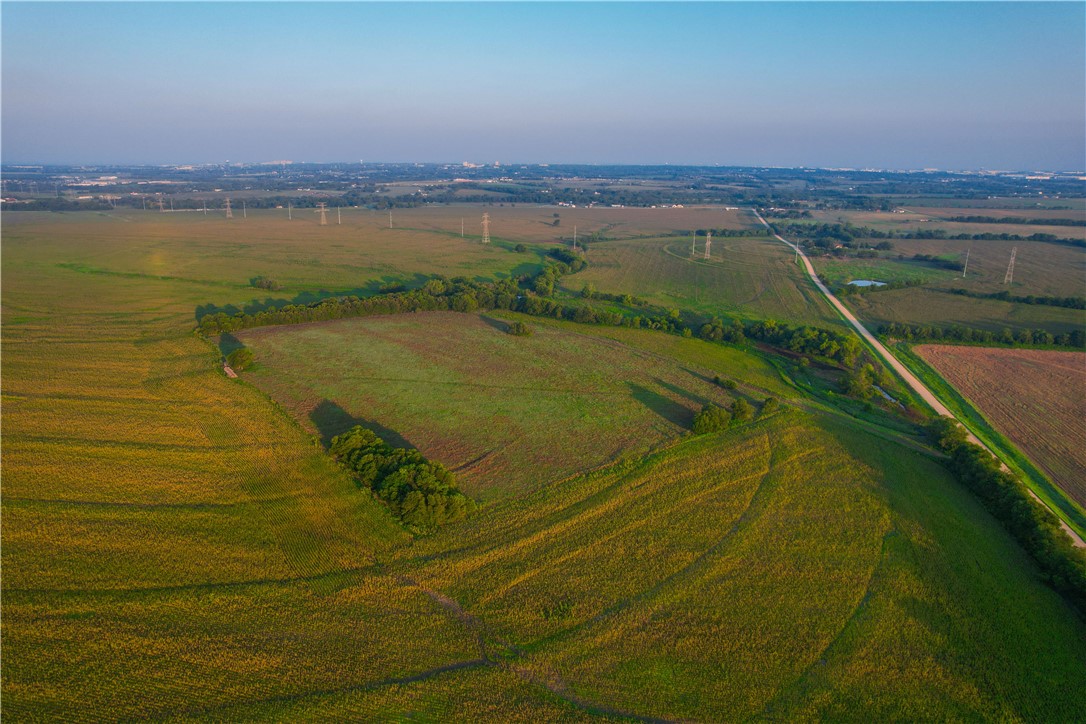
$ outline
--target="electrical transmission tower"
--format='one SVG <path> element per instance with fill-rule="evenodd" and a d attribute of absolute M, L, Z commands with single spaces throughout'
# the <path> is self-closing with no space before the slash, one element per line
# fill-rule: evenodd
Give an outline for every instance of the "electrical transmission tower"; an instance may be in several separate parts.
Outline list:
<path fill-rule="evenodd" d="M 967 252 L 964 263 L 963 267 L 963 271 L 962 278 L 965 278 L 968 266 L 970 251 L 972 250 L 967 250 Z"/>
<path fill-rule="evenodd" d="M 233 218 L 233 214 L 231 206 L 231 199 L 226 197 L 225 202 L 225 211 L 227 220 Z"/>
<path fill-rule="evenodd" d="M 392 210 L 390 207 L 389 212 L 389 228 L 392 229 L 393 227 L 393 219 Z"/>
<path fill-rule="evenodd" d="M 464 238 L 465 234 L 464 218 L 462 216 L 461 225 L 461 237 Z"/>
<path fill-rule="evenodd" d="M 691 259 L 695 258 L 696 254 L 696 231 L 693 230 L 691 240 Z"/>
<path fill-rule="evenodd" d="M 292 202 L 288 201 L 288 220 L 292 220 L 292 208 L 291 203 Z"/>
<path fill-rule="evenodd" d="M 578 247 L 577 244 L 577 228 L 575 224 L 573 234 L 572 250 L 576 251 Z"/>
<path fill-rule="evenodd" d="M 712 240 L 711 230 L 707 230 L 706 235 L 706 241 L 705 248 L 704 259 L 709 260 L 710 258 L 711 238 Z"/>
<path fill-rule="evenodd" d="M 341 207 L 337 207 L 337 225 L 341 225 L 342 223 Z"/>
<path fill-rule="evenodd" d="M 1013 275 L 1017 250 L 1017 247 L 1013 247 L 1007 270 L 1005 275 L 1004 284 L 1008 284 L 1013 282 Z"/>
<path fill-rule="evenodd" d="M 327 226 L 326 209 L 327 203 L 323 202 L 319 202 L 318 206 L 320 214 L 320 226 Z"/>
<path fill-rule="evenodd" d="M 482 242 L 484 244 L 490 244 L 490 232 L 489 230 L 490 218 L 488 213 L 484 213 L 482 216 L 482 229 L 483 227 Z"/>
<path fill-rule="evenodd" d="M 247 208 L 246 203 L 243 198 L 243 219 L 248 217 L 247 216 Z"/>

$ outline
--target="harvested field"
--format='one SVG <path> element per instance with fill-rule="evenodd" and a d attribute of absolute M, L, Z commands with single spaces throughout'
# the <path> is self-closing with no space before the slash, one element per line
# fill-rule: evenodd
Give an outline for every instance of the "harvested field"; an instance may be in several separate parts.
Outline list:
<path fill-rule="evenodd" d="M 1086 353 L 1074 352 L 936 345 L 919 345 L 915 350 L 976 406 L 993 424 L 1046 472 L 1067 494 L 1081 505 L 1086 505 L 1086 401 Z"/>

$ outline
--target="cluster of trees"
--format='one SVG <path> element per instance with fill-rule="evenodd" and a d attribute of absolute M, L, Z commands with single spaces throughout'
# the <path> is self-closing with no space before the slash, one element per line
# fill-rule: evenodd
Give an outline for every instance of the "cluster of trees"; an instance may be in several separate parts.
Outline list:
<path fill-rule="evenodd" d="M 274 291 L 278 291 L 282 289 L 281 284 L 275 279 L 260 275 L 250 279 L 250 285 L 254 287 Z"/>
<path fill-rule="evenodd" d="M 427 460 L 415 449 L 392 447 L 371 431 L 356 425 L 350 430 L 333 438 L 330 451 L 335 458 L 353 472 L 359 484 L 370 489 L 387 504 L 395 516 L 416 533 L 432 532 L 442 525 L 463 518 L 474 509 L 474 503 L 457 489 L 453 474 L 441 465 Z"/>
<path fill-rule="evenodd" d="M 854 366 L 861 351 L 861 346 L 855 337 L 815 327 L 789 325 L 770 320 L 747 322 L 735 319 L 726 324 L 721 319 L 715 319 L 702 325 L 698 336 L 708 340 L 741 343 L 746 339 L 756 340 L 797 353 L 827 358 L 850 368 Z"/>
<path fill-rule="evenodd" d="M 648 306 L 647 300 L 627 294 L 616 294 L 599 292 L 592 284 L 585 284 L 581 292 L 582 298 L 620 303 L 628 307 L 644 307 Z"/>
<path fill-rule="evenodd" d="M 894 382 L 892 375 L 884 368 L 878 367 L 871 363 L 865 363 L 850 371 L 841 381 L 841 388 L 845 393 L 863 400 L 870 400 L 876 393 L 875 385 L 885 388 L 893 386 Z"/>
<path fill-rule="evenodd" d="M 1086 309 L 1086 297 L 1037 296 L 1033 295 L 1021 296 L 1012 295 L 1007 291 L 1003 291 L 991 293 L 981 293 L 957 288 L 949 289 L 949 293 L 973 298 L 992 299 L 1032 305 L 1052 306 L 1075 309 Z"/>
<path fill-rule="evenodd" d="M 999 333 L 957 325 L 945 328 L 929 325 L 912 325 L 900 323 L 890 323 L 879 327 L 878 334 L 884 338 L 899 339 L 909 341 L 941 341 L 985 344 L 1060 346 L 1078 348 L 1086 347 L 1086 332 L 1079 330 L 1055 335 L 1044 329 L 1013 331 L 1006 327 Z"/>
<path fill-rule="evenodd" d="M 1033 499 L 1025 485 L 1009 472 L 1002 470 L 997 460 L 982 448 L 967 441 L 965 431 L 953 419 L 940 417 L 930 423 L 929 432 L 937 446 L 950 456 L 949 467 L 961 482 L 974 493 L 989 511 L 1036 561 L 1049 585 L 1067 597 L 1086 615 L 1086 554 L 1073 547 L 1055 515 Z"/>
<path fill-rule="evenodd" d="M 769 236 L 769 230 L 762 225 L 757 228 L 749 229 L 736 229 L 726 228 L 706 230 L 707 229 L 697 229 L 694 235 L 702 237 L 706 236 L 707 231 L 712 231 L 713 238 L 737 238 L 760 237 Z M 682 232 L 675 232 L 675 236 L 682 236 Z"/>
<path fill-rule="evenodd" d="M 974 216 L 958 216 L 947 219 L 948 221 L 967 223 L 1008 224 L 1025 225 L 1072 226 L 1086 226 L 1086 221 L 1067 218 L 1036 218 L 1014 217 L 997 217 L 972 215 Z"/>
<path fill-rule="evenodd" d="M 736 398 L 727 410 L 713 403 L 706 404 L 695 416 L 692 429 L 695 434 L 699 435 L 722 431 L 731 425 L 749 421 L 753 416 L 753 408 L 747 401 L 741 398 Z M 766 413 L 766 407 L 770 407 L 769 411 L 775 410 L 778 404 L 774 398 L 768 398 L 762 412 Z"/>

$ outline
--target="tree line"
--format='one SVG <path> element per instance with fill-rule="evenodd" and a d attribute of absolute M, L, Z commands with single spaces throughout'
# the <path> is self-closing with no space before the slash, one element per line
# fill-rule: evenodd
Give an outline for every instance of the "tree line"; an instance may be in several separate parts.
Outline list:
<path fill-rule="evenodd" d="M 1012 217 L 997 217 L 972 215 L 951 217 L 947 221 L 967 223 L 1005 224 L 1028 225 L 1069 226 L 1086 226 L 1086 221 L 1077 219 L 1065 218 L 1054 218 L 1050 219 L 1040 218 Z"/>
<path fill-rule="evenodd" d="M 348 431 L 331 439 L 330 454 L 352 472 L 359 485 L 373 491 L 408 528 L 417 533 L 429 533 L 447 523 L 461 519 L 474 510 L 474 502 L 457 489 L 454 475 L 439 463 L 428 461 L 418 450 L 391 446 L 370 430 L 357 425 Z"/>
<path fill-rule="evenodd" d="M 1068 333 L 1054 334 L 1044 329 L 1030 330 L 1026 329 L 1015 331 L 1005 327 L 1000 333 L 956 325 L 945 328 L 931 325 L 911 325 L 897 322 L 881 325 L 878 330 L 879 336 L 885 339 L 898 339 L 908 341 L 958 342 L 979 344 L 1015 346 L 1058 346 L 1080 349 L 1086 346 L 1086 334 L 1080 328 Z"/>
<path fill-rule="evenodd" d="M 935 229 L 908 231 L 892 230 L 887 231 L 865 226 L 856 226 L 850 223 L 793 224 L 770 224 L 778 234 L 798 239 L 832 239 L 847 246 L 857 239 L 973 240 L 984 241 L 1000 240 L 1005 241 L 1036 241 L 1078 246 L 1086 246 L 1086 240 L 1071 238 L 1060 238 L 1048 233 L 1037 233 L 1026 236 L 1018 234 L 1000 233 L 952 234 L 944 229 Z"/>
<path fill-rule="evenodd" d="M 1007 291 L 984 293 L 957 288 L 953 288 L 947 291 L 952 294 L 982 299 L 992 299 L 1030 305 L 1050 306 L 1075 309 L 1086 309 L 1086 297 L 1068 297 L 1028 295 L 1024 296 L 1012 295 Z"/>
<path fill-rule="evenodd" d="M 1047 584 L 1070 600 L 1081 612 L 1086 615 L 1086 553 L 1074 547 L 1060 526 L 1057 517 L 1032 497 L 1024 484 L 1015 476 L 1001 468 L 999 462 L 984 449 L 967 441 L 965 432 L 955 420 L 939 416 L 929 424 L 929 433 L 938 447 L 949 455 L 948 467 L 965 486 L 974 493 L 981 502 L 1037 563 Z"/>

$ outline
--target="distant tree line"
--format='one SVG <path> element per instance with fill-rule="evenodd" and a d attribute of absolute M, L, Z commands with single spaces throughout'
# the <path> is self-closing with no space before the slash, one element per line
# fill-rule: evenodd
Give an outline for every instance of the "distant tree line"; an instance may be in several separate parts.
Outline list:
<path fill-rule="evenodd" d="M 1049 218 L 1002 217 L 980 216 L 963 216 L 949 217 L 947 221 L 966 223 L 1033 225 L 1060 226 L 1086 226 L 1086 220 L 1063 218 Z"/>
<path fill-rule="evenodd" d="M 952 234 L 944 229 L 935 229 L 908 231 L 892 230 L 887 231 L 865 226 L 856 226 L 849 223 L 823 223 L 819 224 L 771 224 L 778 234 L 796 239 L 829 240 L 849 246 L 857 239 L 971 240 L 988 241 L 998 240 L 1009 241 L 1036 241 L 1078 246 L 1086 246 L 1086 240 L 1071 238 L 1060 238 L 1048 233 L 1037 233 L 1026 236 L 1004 233 Z"/>
<path fill-rule="evenodd" d="M 1012 295 L 1007 291 L 1003 291 L 991 293 L 983 293 L 957 288 L 947 290 L 952 294 L 982 299 L 991 299 L 1031 305 L 1038 305 L 1077 309 L 1086 309 L 1086 297 L 1069 297 L 1028 295 L 1024 296 Z"/>
<path fill-rule="evenodd" d="M 1043 505 L 1033 499 L 1025 485 L 1012 474 L 1001 469 L 999 462 L 984 449 L 967 441 L 965 432 L 955 420 L 939 416 L 929 424 L 929 433 L 938 447 L 949 455 L 948 467 L 964 485 L 974 493 L 988 510 L 1036 561 L 1047 584 L 1070 600 L 1081 612 L 1086 615 L 1086 553 L 1075 548 L 1059 524 L 1057 517 Z"/>
<path fill-rule="evenodd" d="M 474 503 L 457 489 L 454 475 L 440 464 L 428 460 L 416 449 L 392 447 L 373 432 L 360 426 L 355 426 L 350 430 L 333 438 L 330 449 L 331 454 L 352 472 L 360 485 L 371 490 L 388 505 L 393 514 L 416 533 L 429 533 L 443 525 L 463 518 L 474 509 Z"/>
<path fill-rule="evenodd" d="M 1086 333 L 1080 330 L 1055 335 L 1044 329 L 1013 331 L 1006 327 L 1000 333 L 956 325 L 944 328 L 930 325 L 914 325 L 899 323 L 882 324 L 877 331 L 880 337 L 891 339 L 899 339 L 912 342 L 932 341 L 937 342 L 954 342 L 1008 346 L 1057 346 L 1081 349 L 1086 346 Z"/>

